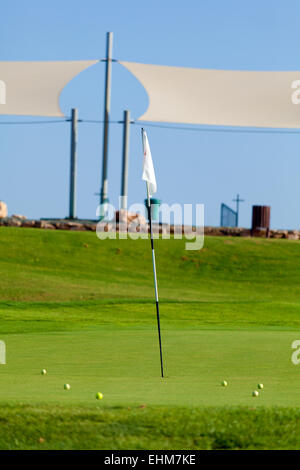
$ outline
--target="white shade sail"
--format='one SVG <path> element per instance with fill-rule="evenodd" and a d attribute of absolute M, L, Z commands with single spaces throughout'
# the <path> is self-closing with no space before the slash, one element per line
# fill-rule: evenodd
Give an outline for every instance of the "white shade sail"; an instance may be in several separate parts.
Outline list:
<path fill-rule="evenodd" d="M 60 61 L 38 62 L 0 62 L 0 114 L 19 115 L 54 116 L 64 116 L 59 105 L 59 96 L 65 85 L 77 75 L 88 67 L 97 63 L 99 60 L 90 60 L 88 61 Z"/>
<path fill-rule="evenodd" d="M 152 65 L 120 61 L 143 85 L 149 95 L 149 108 L 138 120 L 165 122 L 198 124 L 217 125 L 263 127 L 292 128 L 300 128 L 300 78 L 300 71 L 239 71 L 200 69 Z"/>

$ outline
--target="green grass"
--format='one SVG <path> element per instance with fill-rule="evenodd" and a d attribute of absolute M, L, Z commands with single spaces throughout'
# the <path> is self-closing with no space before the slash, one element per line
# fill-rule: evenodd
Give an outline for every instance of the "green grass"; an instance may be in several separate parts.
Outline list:
<path fill-rule="evenodd" d="M 300 448 L 300 411 L 300 368 L 291 363 L 291 343 L 300 337 L 300 245 L 298 241 L 208 237 L 201 251 L 185 251 L 184 240 L 157 240 L 156 247 L 166 379 L 160 377 L 151 258 L 148 240 L 98 240 L 94 233 L 53 231 L 2 227 L 0 231 L 0 339 L 7 343 L 7 364 L 0 367 L 0 448 L 104 448 L 108 449 L 127 448 L 173 449 L 184 448 Z M 256 399 L 250 395 L 260 381 L 266 386 Z M 97 390 L 105 394 L 101 403 L 94 398 Z M 230 383 L 226 389 L 219 385 L 224 378 Z M 65 391 L 62 387 L 66 382 L 71 384 L 71 391 Z M 42 367 L 48 370 L 46 377 L 39 374 Z"/>
<path fill-rule="evenodd" d="M 164 449 L 168 450 L 181 449 L 203 449 L 207 450 L 232 449 L 299 449 L 300 419 L 300 411 L 288 408 L 280 409 L 258 409 L 234 407 L 228 408 L 134 407 L 96 408 L 72 406 L 56 406 L 52 407 L 44 405 L 28 406 L 14 406 L 8 405 L 0 409 L 0 420 L 1 426 L 0 449 L 37 449 L 41 450 L 52 449 L 66 450 L 71 449 L 111 449 L 115 450 L 146 449 L 151 450 Z"/>

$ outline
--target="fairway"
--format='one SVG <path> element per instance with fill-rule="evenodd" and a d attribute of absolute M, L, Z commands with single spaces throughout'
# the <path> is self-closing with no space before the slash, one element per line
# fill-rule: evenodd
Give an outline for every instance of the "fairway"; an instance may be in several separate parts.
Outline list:
<path fill-rule="evenodd" d="M 41 416 L 54 422 L 61 415 L 62 436 L 56 438 L 52 432 L 47 438 L 44 448 L 125 448 L 197 448 L 262 448 L 267 437 L 254 443 L 255 428 L 246 443 L 229 440 L 242 424 L 254 426 L 261 421 L 261 430 L 267 412 L 279 427 L 282 419 L 291 415 L 295 426 L 300 425 L 297 409 L 300 405 L 300 367 L 291 363 L 292 342 L 300 338 L 300 299 L 299 244 L 295 241 L 206 237 L 203 251 L 185 252 L 183 240 L 157 240 L 157 262 L 161 307 L 162 338 L 166 377 L 161 379 L 150 251 L 147 240 L 97 240 L 95 233 L 0 228 L 1 261 L 0 268 L 2 281 L 0 291 L 0 340 L 5 341 L 7 350 L 7 365 L 0 365 L 0 417 L 15 434 L 23 429 L 24 437 L 10 443 L 7 431 L 0 432 L 0 448 L 41 448 L 37 441 L 41 427 Z M 205 420 L 201 422 L 203 439 L 198 440 L 200 431 L 195 424 L 189 428 L 189 439 L 183 430 L 189 411 L 200 415 L 217 416 L 218 424 L 212 433 Z M 148 427 L 154 426 L 158 432 L 163 424 L 161 414 L 167 413 L 166 423 L 171 419 L 166 441 L 157 436 L 149 442 Z M 87 432 L 86 442 L 79 442 L 76 432 L 68 423 L 86 411 L 88 419 L 82 422 L 81 432 Z M 89 433 L 103 421 L 108 427 L 97 444 Z M 145 412 L 145 429 L 141 430 L 139 440 L 135 438 L 137 413 Z M 126 419 L 126 433 L 112 432 L 109 423 Z M 235 432 L 227 421 L 229 411 L 238 414 L 234 421 Z M 256 398 L 251 395 L 259 382 L 265 385 Z M 220 423 L 226 427 L 224 440 L 219 441 Z M 299 446 L 298 441 L 284 441 L 279 446 Z M 96 400 L 96 392 L 103 392 L 103 400 Z M 221 387 L 221 380 L 228 381 L 228 387 Z M 64 390 L 64 383 L 72 385 L 69 391 Z M 43 368 L 47 370 L 47 375 L 40 375 Z M 32 427 L 27 428 L 30 418 Z"/>

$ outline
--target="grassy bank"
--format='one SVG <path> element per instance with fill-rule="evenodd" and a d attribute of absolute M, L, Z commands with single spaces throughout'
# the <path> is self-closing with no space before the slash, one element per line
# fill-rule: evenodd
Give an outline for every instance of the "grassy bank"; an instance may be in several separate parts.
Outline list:
<path fill-rule="evenodd" d="M 300 411 L 286 408 L 254 410 L 250 408 L 195 408 L 190 409 L 182 408 L 117 408 L 91 409 L 84 407 L 8 406 L 0 411 L 1 430 L 0 441 L 0 449 L 58 449 L 62 450 L 73 449 L 134 449 L 163 450 L 186 449 L 225 450 L 254 449 L 300 449 Z"/>

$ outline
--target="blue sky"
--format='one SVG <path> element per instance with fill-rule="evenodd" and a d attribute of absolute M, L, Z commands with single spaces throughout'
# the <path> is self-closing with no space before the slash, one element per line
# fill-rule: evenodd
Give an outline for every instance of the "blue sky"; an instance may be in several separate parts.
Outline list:
<path fill-rule="evenodd" d="M 55 60 L 100 59 L 105 55 L 106 31 L 114 32 L 114 59 L 157 64 L 210 68 L 250 70 L 300 70 L 300 3 L 296 1 L 253 0 L 249 2 L 216 0 L 153 0 L 149 2 L 110 0 L 54 0 L 48 2 L 37 0 L 11 0 L 1 4 L 0 60 Z M 164 129 L 145 126 L 148 132 L 157 174 L 158 188 L 157 196 L 167 203 L 205 203 L 205 225 L 219 225 L 220 203 L 235 205 L 231 201 L 238 192 L 246 201 L 241 205 L 240 225 L 247 227 L 251 222 L 251 207 L 254 203 L 271 205 L 271 222 L 273 228 L 300 228 L 300 134 L 285 133 L 217 132 Z M 0 125 L 0 199 L 7 202 L 10 213 L 21 213 L 33 218 L 46 217 L 65 217 L 68 212 L 68 200 L 70 123 L 53 123 L 40 125 Z M 102 124 L 80 123 L 79 128 L 78 159 L 78 217 L 94 218 L 98 199 L 93 193 L 99 192 L 102 163 Z M 61 97 L 61 108 L 68 116 L 72 107 L 78 107 L 80 118 L 99 120 L 103 119 L 104 81 L 104 63 L 99 63 L 76 77 L 63 91 Z M 125 109 L 129 109 L 133 118 L 139 117 L 147 107 L 147 94 L 132 75 L 116 63 L 113 67 L 111 120 L 121 120 Z M 141 178 L 142 157 L 140 126 L 131 125 L 129 184 L 129 203 L 142 202 L 145 195 L 145 188 Z M 112 124 L 110 132 L 109 175 L 109 196 L 112 203 L 117 204 L 120 189 L 122 138 L 122 125 Z M 0 116 L 0 121 L 32 121 L 31 117 Z"/>

